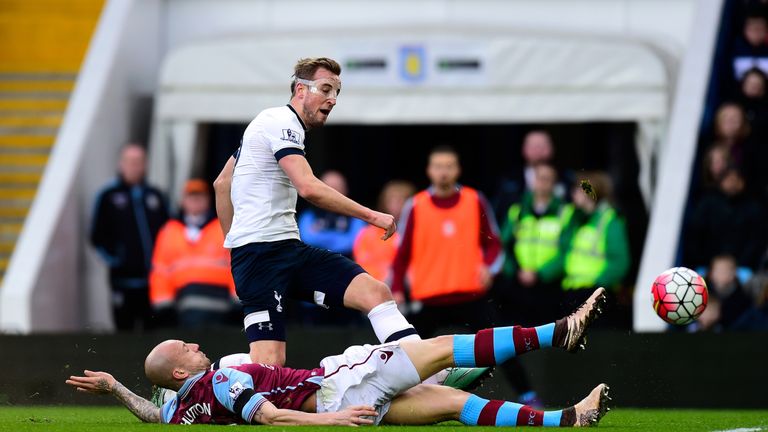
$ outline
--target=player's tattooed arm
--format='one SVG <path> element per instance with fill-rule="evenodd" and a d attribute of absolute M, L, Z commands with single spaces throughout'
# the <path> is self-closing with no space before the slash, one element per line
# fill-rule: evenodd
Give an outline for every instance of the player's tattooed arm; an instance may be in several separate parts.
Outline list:
<path fill-rule="evenodd" d="M 137 417 L 144 422 L 157 423 L 161 422 L 161 410 L 149 401 L 135 394 L 125 387 L 110 374 L 105 372 L 97 372 L 86 370 L 83 376 L 70 376 L 66 383 L 74 387 L 79 391 L 94 394 L 113 394 L 127 408 Z"/>
<path fill-rule="evenodd" d="M 144 422 L 153 423 L 161 423 L 161 409 L 157 407 L 149 401 L 137 395 L 129 390 L 118 381 L 116 381 L 111 393 L 119 400 L 138 418 Z"/>

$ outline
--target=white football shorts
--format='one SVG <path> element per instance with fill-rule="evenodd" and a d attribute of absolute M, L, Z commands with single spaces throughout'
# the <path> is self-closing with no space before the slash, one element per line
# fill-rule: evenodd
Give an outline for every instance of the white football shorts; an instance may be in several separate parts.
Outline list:
<path fill-rule="evenodd" d="M 379 414 L 374 420 L 374 424 L 378 425 L 388 410 L 392 399 L 399 394 L 420 383 L 419 375 L 414 365 L 397 342 L 378 345 L 351 346 L 343 354 L 327 357 L 319 363 L 324 369 L 325 375 L 317 392 L 317 413 L 336 412 L 354 405 L 366 405 L 373 406 Z"/>

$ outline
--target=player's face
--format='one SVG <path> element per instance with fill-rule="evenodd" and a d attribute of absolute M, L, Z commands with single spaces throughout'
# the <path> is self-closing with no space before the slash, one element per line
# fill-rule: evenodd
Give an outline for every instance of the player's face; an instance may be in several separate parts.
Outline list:
<path fill-rule="evenodd" d="M 177 353 L 178 357 L 178 363 L 183 367 L 189 371 L 201 371 L 210 368 L 211 362 L 205 354 L 200 349 L 200 345 L 193 343 L 189 343 L 182 341 L 178 341 L 178 349 Z"/>
<path fill-rule="evenodd" d="M 313 85 L 298 83 L 303 93 L 302 115 L 306 125 L 309 129 L 323 126 L 335 105 L 337 101 L 337 97 L 341 90 L 341 81 L 339 76 L 323 68 L 319 68 L 312 79 Z"/>
<path fill-rule="evenodd" d="M 427 172 L 429 178 L 433 185 L 439 188 L 444 188 L 453 187 L 458 180 L 460 173 L 460 168 L 458 159 L 455 154 L 446 152 L 447 153 L 435 153 L 430 156 Z"/>

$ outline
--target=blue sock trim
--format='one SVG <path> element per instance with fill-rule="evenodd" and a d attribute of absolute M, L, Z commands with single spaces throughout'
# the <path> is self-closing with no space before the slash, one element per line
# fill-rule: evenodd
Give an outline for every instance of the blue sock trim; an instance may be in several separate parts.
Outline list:
<path fill-rule="evenodd" d="M 460 414 L 459 421 L 466 425 L 477 425 L 478 420 L 482 410 L 489 401 L 474 395 L 470 395 Z"/>
<path fill-rule="evenodd" d="M 475 335 L 453 335 L 453 354 L 455 365 L 458 367 L 476 367 L 474 349 L 474 345 Z"/>
<path fill-rule="evenodd" d="M 548 427 L 559 427 L 561 419 L 562 413 L 562 409 L 557 411 L 545 411 L 543 418 L 543 426 Z"/>
<path fill-rule="evenodd" d="M 494 356 L 496 364 L 500 364 L 508 360 L 516 355 L 516 353 L 513 336 L 513 327 L 501 327 L 493 329 Z"/>
<path fill-rule="evenodd" d="M 520 409 L 523 405 L 517 403 L 511 402 L 504 402 L 500 408 L 497 414 L 496 422 L 496 426 L 517 426 L 517 417 Z"/>
<path fill-rule="evenodd" d="M 555 327 L 555 323 L 551 323 L 536 327 L 535 328 L 539 341 L 539 348 L 552 347 L 552 343 Z"/>

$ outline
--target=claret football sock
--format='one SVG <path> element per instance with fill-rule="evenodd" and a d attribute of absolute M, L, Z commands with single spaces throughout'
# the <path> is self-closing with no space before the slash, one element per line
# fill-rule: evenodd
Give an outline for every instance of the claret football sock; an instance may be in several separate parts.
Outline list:
<path fill-rule="evenodd" d="M 513 357 L 531 351 L 552 346 L 556 326 L 553 322 L 546 325 L 530 328 L 524 328 L 519 326 L 494 328 L 481 330 L 476 335 L 453 335 L 454 358 L 455 365 L 461 367 L 479 367 L 500 364 Z"/>
<path fill-rule="evenodd" d="M 500 400 L 487 400 L 471 394 L 460 414 L 459 420 L 466 425 L 491 426 L 573 426 L 575 422 L 575 414 L 573 406 L 564 410 L 548 411 L 540 411 L 526 405 Z"/>

